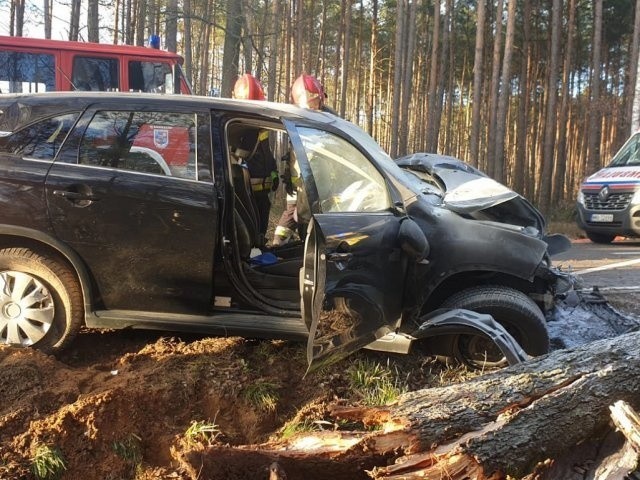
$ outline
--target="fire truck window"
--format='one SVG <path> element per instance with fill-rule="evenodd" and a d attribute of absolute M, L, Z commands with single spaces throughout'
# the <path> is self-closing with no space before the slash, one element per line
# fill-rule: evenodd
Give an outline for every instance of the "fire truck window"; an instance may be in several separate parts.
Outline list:
<path fill-rule="evenodd" d="M 119 91 L 119 86 L 118 59 L 83 57 L 75 57 L 73 62 L 72 83 L 76 90 L 89 91 Z"/>
<path fill-rule="evenodd" d="M 79 148 L 79 163 L 89 165 L 127 170 L 150 174 L 170 176 L 185 179 L 211 182 L 211 167 L 210 134 L 206 116 L 189 113 L 110 111 L 100 111 L 95 114 L 85 132 Z"/>
<path fill-rule="evenodd" d="M 28 93 L 50 91 L 55 90 L 55 73 L 54 56 L 50 54 L 43 54 L 20 52 L 0 51 L 0 93 Z"/>
<path fill-rule="evenodd" d="M 77 114 L 75 113 L 45 119 L 25 127 L 10 135 L 3 141 L 2 150 L 8 152 L 25 157 L 43 160 L 53 160 L 66 136 L 77 118 Z"/>
<path fill-rule="evenodd" d="M 161 62 L 129 61 L 129 90 L 152 93 L 172 93 L 172 87 L 173 79 L 171 66 L 167 63 Z M 166 85 L 167 79 L 171 79 L 170 83 Z"/>

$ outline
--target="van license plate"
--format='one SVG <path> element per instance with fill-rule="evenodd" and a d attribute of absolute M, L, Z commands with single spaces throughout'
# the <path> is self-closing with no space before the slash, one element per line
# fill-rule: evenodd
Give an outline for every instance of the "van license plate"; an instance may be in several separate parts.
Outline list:
<path fill-rule="evenodd" d="M 592 214 L 591 217 L 591 221 L 594 222 L 613 222 L 613 214 Z"/>

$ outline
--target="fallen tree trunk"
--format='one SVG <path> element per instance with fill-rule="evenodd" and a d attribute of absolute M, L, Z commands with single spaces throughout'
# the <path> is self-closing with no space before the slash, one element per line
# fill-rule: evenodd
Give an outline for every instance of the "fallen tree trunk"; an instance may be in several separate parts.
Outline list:
<path fill-rule="evenodd" d="M 335 407 L 332 413 L 335 418 L 346 418 L 377 426 L 382 430 L 374 433 L 333 432 L 300 437 L 285 443 L 233 448 L 215 447 L 188 460 L 196 469 L 240 452 L 245 456 L 247 465 L 253 464 L 248 458 L 260 455 L 263 473 L 274 460 L 286 471 L 296 472 L 287 478 L 326 478 L 322 466 L 336 461 L 342 466 L 332 469 L 332 478 L 361 478 L 366 468 L 373 478 L 495 479 L 510 476 L 521 477 L 532 471 L 537 463 L 562 456 L 574 446 L 592 437 L 609 424 L 609 405 L 623 399 L 634 408 L 640 407 L 640 333 L 636 332 L 610 339 L 602 340 L 571 350 L 565 350 L 459 384 L 407 393 L 392 406 L 377 408 L 355 408 Z M 212 471 L 202 470 L 206 478 L 220 478 L 213 467 Z M 262 474 L 257 471 L 247 472 L 247 476 Z M 308 470 L 305 465 L 316 465 Z"/>

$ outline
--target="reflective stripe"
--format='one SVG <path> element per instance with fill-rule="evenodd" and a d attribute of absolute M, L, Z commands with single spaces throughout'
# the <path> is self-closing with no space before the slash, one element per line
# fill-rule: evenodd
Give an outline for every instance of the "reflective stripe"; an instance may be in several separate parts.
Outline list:
<path fill-rule="evenodd" d="M 294 234 L 293 230 L 287 227 L 282 226 L 278 225 L 275 230 L 274 234 L 279 237 L 286 239 L 290 238 Z"/>
<path fill-rule="evenodd" d="M 272 181 L 271 177 L 267 177 L 263 178 L 250 178 L 252 190 L 255 191 L 271 190 L 272 185 Z"/>

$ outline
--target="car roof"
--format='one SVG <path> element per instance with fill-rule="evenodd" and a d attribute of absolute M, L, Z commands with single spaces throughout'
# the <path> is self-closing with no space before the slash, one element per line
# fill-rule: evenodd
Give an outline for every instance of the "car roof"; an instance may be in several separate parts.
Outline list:
<path fill-rule="evenodd" d="M 275 119 L 287 118 L 292 120 L 303 119 L 317 123 L 326 123 L 343 122 L 343 120 L 333 114 L 301 108 L 290 104 L 263 101 L 230 99 L 226 98 L 186 95 L 109 92 L 48 92 L 25 94 L 0 94 L 0 109 L 6 110 L 13 106 L 20 109 L 20 105 L 32 107 L 39 106 L 38 110 L 45 111 L 51 109 L 58 111 L 67 111 L 83 109 L 94 103 L 129 105 L 137 103 L 143 103 L 150 106 L 155 105 L 166 107 L 172 105 L 179 107 L 206 108 L 228 110 L 258 115 Z"/>

